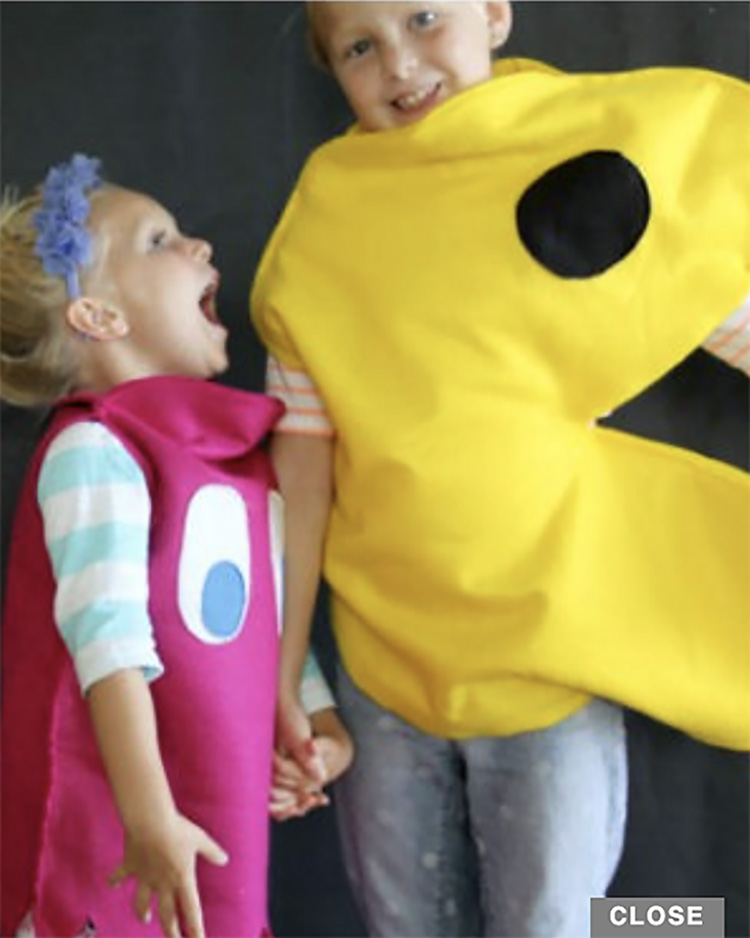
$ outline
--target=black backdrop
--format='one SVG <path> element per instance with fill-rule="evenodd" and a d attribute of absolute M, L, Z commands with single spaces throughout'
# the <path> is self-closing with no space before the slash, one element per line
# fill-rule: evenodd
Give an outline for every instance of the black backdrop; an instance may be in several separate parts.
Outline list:
<path fill-rule="evenodd" d="M 298 2 L 5 2 L 0 4 L 2 104 L 1 181 L 24 189 L 42 178 L 48 166 L 78 150 L 100 156 L 111 179 L 154 195 L 176 214 L 186 229 L 211 239 L 223 277 L 220 301 L 223 320 L 231 327 L 229 383 L 254 390 L 262 388 L 264 357 L 247 319 L 248 288 L 259 254 L 306 154 L 318 142 L 346 126 L 349 112 L 331 81 L 306 63 L 302 8 Z M 633 713 L 629 718 L 632 777 L 627 848 L 612 893 L 633 896 L 726 896 L 727 935 L 748 936 L 748 779 L 746 757 L 704 746 Z M 659 64 L 703 66 L 748 77 L 748 5 L 740 2 L 548 2 L 521 0 L 515 4 L 515 29 L 506 53 L 541 58 L 564 68 L 608 70 Z M 748 453 L 748 399 L 746 379 L 699 351 L 664 380 L 612 417 L 612 423 L 645 435 L 688 446 L 745 467 Z M 343 877 L 331 809 L 275 829 L 271 883 L 273 923 L 277 936 L 364 935 Z M 2 526 L 4 547 L 20 477 L 39 422 L 11 408 L 2 408 Z M 334 655 L 322 606 L 316 618 L 316 634 L 328 669 Z"/>

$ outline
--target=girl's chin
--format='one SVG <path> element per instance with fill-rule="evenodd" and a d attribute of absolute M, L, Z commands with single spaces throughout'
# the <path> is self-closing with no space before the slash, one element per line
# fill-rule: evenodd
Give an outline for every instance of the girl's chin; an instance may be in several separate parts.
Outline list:
<path fill-rule="evenodd" d="M 218 376 L 224 373 L 228 370 L 229 364 L 228 356 L 224 355 L 223 360 L 216 364 L 209 377 L 213 378 Z"/>

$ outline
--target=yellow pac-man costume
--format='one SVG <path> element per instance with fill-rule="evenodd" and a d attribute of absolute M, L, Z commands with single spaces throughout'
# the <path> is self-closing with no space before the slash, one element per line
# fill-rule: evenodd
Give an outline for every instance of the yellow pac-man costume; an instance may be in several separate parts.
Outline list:
<path fill-rule="evenodd" d="M 506 60 L 493 80 L 452 98 L 419 123 L 379 134 L 350 133 L 323 146 L 310 159 L 262 261 L 252 297 L 255 322 L 268 347 L 283 363 L 306 370 L 319 389 L 337 432 L 335 506 L 330 525 L 325 569 L 334 595 L 334 625 L 347 668 L 366 693 L 426 731 L 451 737 L 514 733 L 552 724 L 597 695 L 623 702 L 712 743 L 743 750 L 750 742 L 750 491 L 745 473 L 689 452 L 596 426 L 594 421 L 646 388 L 703 342 L 750 292 L 750 102 L 744 82 L 699 70 L 661 69 L 609 74 L 563 74 L 527 60 Z"/>

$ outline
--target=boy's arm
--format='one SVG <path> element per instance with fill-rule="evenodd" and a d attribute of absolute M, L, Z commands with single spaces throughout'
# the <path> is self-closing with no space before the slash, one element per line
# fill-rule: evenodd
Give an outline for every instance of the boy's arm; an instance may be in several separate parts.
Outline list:
<path fill-rule="evenodd" d="M 302 765 L 307 767 L 315 775 L 321 775 L 311 742 L 310 724 L 299 703 L 299 689 L 309 642 L 312 618 L 321 576 L 324 544 L 333 491 L 333 439 L 329 436 L 277 432 L 272 439 L 271 453 L 281 493 L 285 503 L 284 596 L 284 613 L 279 680 L 278 744 Z"/>
<path fill-rule="evenodd" d="M 713 332 L 702 346 L 710 353 L 750 376 L 750 296 L 744 304 Z"/>
<path fill-rule="evenodd" d="M 136 879 L 135 913 L 141 920 L 149 920 L 152 895 L 158 902 L 160 923 L 165 935 L 177 937 L 184 933 L 191 938 L 201 938 L 205 935 L 195 869 L 198 854 L 216 865 L 226 864 L 228 856 L 204 831 L 178 813 L 160 755 L 153 702 L 145 678 L 139 670 L 129 669 L 117 672 L 93 685 L 88 692 L 88 705 L 98 745 L 125 832 L 124 860 L 110 880 L 114 886 L 131 876 Z"/>
<path fill-rule="evenodd" d="M 281 821 L 294 817 L 301 817 L 313 809 L 327 805 L 330 800 L 321 787 L 335 781 L 349 766 L 353 757 L 353 744 L 350 736 L 337 714 L 333 696 L 317 661 L 314 651 L 311 647 L 307 654 L 300 691 L 300 702 L 309 719 L 315 753 L 324 772 L 324 777 L 312 780 L 295 761 L 277 750 L 274 754 L 270 812 L 274 820 Z"/>

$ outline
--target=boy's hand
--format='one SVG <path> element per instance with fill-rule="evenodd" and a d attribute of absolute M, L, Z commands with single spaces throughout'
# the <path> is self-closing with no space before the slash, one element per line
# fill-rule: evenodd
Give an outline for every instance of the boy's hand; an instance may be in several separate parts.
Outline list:
<path fill-rule="evenodd" d="M 109 884 L 116 887 L 131 876 L 136 882 L 134 909 L 139 919 L 145 922 L 150 921 L 152 900 L 156 899 L 162 933 L 169 938 L 179 938 L 183 933 L 189 938 L 204 938 L 205 934 L 201 904 L 197 886 L 196 871 L 197 856 L 201 856 L 210 863 L 221 866 L 228 862 L 228 855 L 205 831 L 181 815 L 175 813 L 161 818 L 158 822 L 126 833 L 123 862 L 110 877 Z"/>
<path fill-rule="evenodd" d="M 352 762 L 354 751 L 352 739 L 338 715 L 337 711 L 333 706 L 318 711 L 312 714 L 310 721 L 313 734 L 315 749 L 325 768 L 325 784 L 330 784 L 343 774 Z"/>
<path fill-rule="evenodd" d="M 332 783 L 348 768 L 353 756 L 353 746 L 350 736 L 339 719 L 334 708 L 328 708 L 314 713 L 310 721 L 314 736 L 311 744 L 318 761 L 323 767 L 323 775 L 319 782 L 311 777 L 294 759 L 279 752 L 274 753 L 274 773 L 271 793 L 270 812 L 273 818 L 279 821 L 303 816 L 313 809 L 327 805 L 330 801 L 322 790 L 322 785 Z"/>
<path fill-rule="evenodd" d="M 276 718 L 276 751 L 294 762 L 314 788 L 320 788 L 326 780 L 326 768 L 321 757 L 313 743 L 311 723 L 300 704 L 296 696 L 279 696 Z"/>

